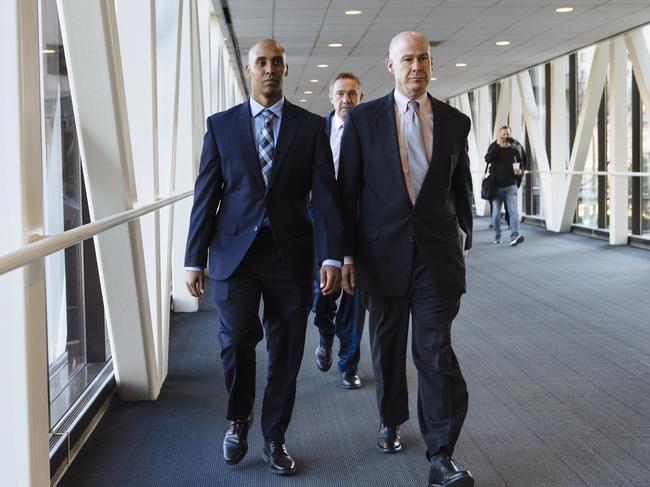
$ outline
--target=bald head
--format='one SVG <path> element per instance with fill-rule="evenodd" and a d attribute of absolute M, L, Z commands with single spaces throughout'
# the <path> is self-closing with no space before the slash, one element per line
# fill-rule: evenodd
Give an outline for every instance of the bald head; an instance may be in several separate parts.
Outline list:
<path fill-rule="evenodd" d="M 282 55 L 286 59 L 285 49 L 277 40 L 273 39 L 263 39 L 254 44 L 248 51 L 248 61 L 249 65 L 253 63 L 256 56 L 258 52 L 263 51 L 269 48 L 271 49 L 280 51 Z"/>
<path fill-rule="evenodd" d="M 426 46 L 427 52 L 430 52 L 430 50 L 428 38 L 419 32 L 413 31 L 406 31 L 398 34 L 391 40 L 389 48 L 389 58 L 394 60 L 396 53 L 400 52 L 404 44 L 415 43 L 421 46 Z"/>
<path fill-rule="evenodd" d="M 407 31 L 397 35 L 392 39 L 389 49 L 389 57 L 385 62 L 388 71 L 394 76 L 396 89 L 402 94 L 410 99 L 414 100 L 426 93 L 432 70 L 432 64 L 428 39 L 422 34 L 418 32 Z"/>

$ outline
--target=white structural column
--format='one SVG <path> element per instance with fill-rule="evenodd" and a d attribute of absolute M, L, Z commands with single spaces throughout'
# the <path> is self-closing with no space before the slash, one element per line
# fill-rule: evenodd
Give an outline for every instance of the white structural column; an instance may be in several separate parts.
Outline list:
<path fill-rule="evenodd" d="M 609 159 L 608 172 L 613 173 L 627 172 L 627 53 L 624 39 L 619 35 L 610 41 L 609 108 L 610 119 L 609 128 Z M 609 174 L 610 213 L 609 230 L 609 242 L 613 245 L 627 244 L 628 230 L 628 177 Z"/>
<path fill-rule="evenodd" d="M 127 108 L 137 196 L 135 200 L 140 206 L 155 201 L 159 196 L 158 139 L 157 124 L 156 43 L 156 16 L 154 0 L 134 2 L 129 0 L 117 0 L 115 4 L 118 24 Z M 162 341 L 160 251 L 160 222 L 159 211 L 144 216 L 140 220 L 148 289 L 149 304 L 158 369 L 163 361 L 161 355 L 163 350 Z"/>
<path fill-rule="evenodd" d="M 538 169 L 541 171 L 540 178 L 540 185 L 542 194 L 549 194 L 552 187 L 552 183 L 549 173 L 549 163 L 538 110 L 535 100 L 530 76 L 528 71 L 522 71 L 516 76 L 518 91 L 520 95 L 521 104 L 526 128 L 531 146 L 531 149 L 534 154 Z M 544 198 L 543 200 L 547 226 L 553 226 L 552 212 L 550 198 Z"/>
<path fill-rule="evenodd" d="M 204 130 L 203 97 L 201 75 L 198 21 L 195 2 L 185 2 L 185 9 L 183 13 L 181 44 L 178 134 L 178 143 L 176 153 L 176 172 L 174 180 L 174 189 L 180 191 L 192 188 L 197 173 Z M 177 312 L 189 312 L 198 310 L 198 301 L 187 293 L 184 281 L 185 275 L 183 268 L 186 240 L 189 228 L 189 217 L 192 201 L 187 198 L 174 206 L 173 268 L 172 273 L 174 307 Z"/>
<path fill-rule="evenodd" d="M 509 128 L 510 126 L 512 136 L 523 144 L 525 139 L 525 127 L 523 123 L 522 100 L 516 76 L 509 77 L 511 100 L 510 98 Z M 517 196 L 517 202 L 519 218 L 521 219 L 523 203 L 523 191 L 518 191 Z"/>
<path fill-rule="evenodd" d="M 508 120 L 510 111 L 510 103 L 511 97 L 510 93 L 511 89 L 511 77 L 500 81 L 500 90 L 498 99 L 492 136 L 495 141 L 498 136 L 499 128 L 508 124 Z"/>
<path fill-rule="evenodd" d="M 466 93 L 458 96 L 459 109 L 470 118 L 471 125 L 467 140 L 468 140 L 468 150 L 473 187 L 474 199 L 476 202 L 481 201 L 481 187 L 482 171 L 485 165 L 480 163 L 483 160 L 478 151 L 476 129 L 470 104 L 468 94 Z M 485 210 L 485 205 L 478 204 L 476 209 L 478 214 L 479 209 Z"/>
<path fill-rule="evenodd" d="M 197 9 L 200 49 L 201 81 L 203 89 L 203 101 L 204 103 L 203 112 L 206 116 L 212 113 L 211 107 L 213 102 L 212 99 L 211 78 L 213 71 L 212 67 L 217 58 L 212 58 L 211 45 L 211 36 L 210 32 L 211 28 L 212 20 L 215 16 L 211 0 L 197 0 Z M 203 126 L 205 121 L 203 120 L 201 126 Z"/>
<path fill-rule="evenodd" d="M 157 0 L 156 7 L 157 66 L 159 163 L 160 191 L 162 196 L 171 195 L 174 185 L 178 122 L 178 107 L 180 64 L 181 25 L 184 1 L 173 2 Z M 163 350 L 159 373 L 161 377 L 165 377 L 167 373 L 168 342 L 169 332 L 172 260 L 173 218 L 174 213 L 173 208 L 166 207 L 160 211 L 161 231 L 161 310 L 162 330 L 161 343 Z"/>
<path fill-rule="evenodd" d="M 597 46 L 594 56 L 588 80 L 586 85 L 584 99 L 578 120 L 575 139 L 568 168 L 570 172 L 582 172 L 584 168 L 589 147 L 594 124 L 596 119 L 606 79 L 609 54 L 609 41 L 605 41 Z M 571 226 L 574 216 L 582 178 L 582 174 L 569 174 L 565 184 L 560 188 L 555 188 L 554 198 L 558 198 L 562 213 L 559 222 L 558 228 L 550 228 L 555 231 L 566 232 L 570 231 Z M 557 169 L 554 161 L 553 170 Z"/>
<path fill-rule="evenodd" d="M 89 202 L 90 213 L 93 220 L 109 216 L 131 208 L 135 197 L 135 186 L 117 26 L 113 3 L 100 0 L 57 0 L 74 108 L 79 132 L 79 143 Z M 95 238 L 100 276 L 115 370 L 120 397 L 126 400 L 156 399 L 160 386 L 156 364 L 146 279 L 146 274 L 138 221 L 101 233 Z"/>
<path fill-rule="evenodd" d="M 624 35 L 626 45 L 632 62 L 632 67 L 639 89 L 642 101 L 646 108 L 646 110 L 650 110 L 650 52 L 649 47 L 641 30 L 638 29 Z"/>
<path fill-rule="evenodd" d="M 491 102 L 490 97 L 489 86 L 486 85 L 478 89 L 478 119 L 473 121 L 475 125 L 475 131 L 477 138 L 478 151 L 482 159 L 482 167 L 486 164 L 484 156 L 489 146 L 493 140 L 492 137 L 493 130 L 491 117 L 489 115 L 489 107 Z"/>
<path fill-rule="evenodd" d="M 38 487 L 49 485 L 48 428 L 48 375 L 43 261 L 39 260 L 0 277 L 0 305 L 3 311 L 2 325 L 2 352 L 0 356 L 0 377 L 3 399 L 0 403 L 0 434 L 7 442 L 0 456 L 0 470 L 3 485 Z M 0 19 L 0 38 L 3 48 L 3 63 L 0 73 L 0 89 L 3 115 L 0 119 L 0 145 L 3 159 L 0 183 L 0 207 L 8 211 L 3 211 L 3 228 L 0 243 L 0 255 L 19 248 L 42 235 L 42 188 L 39 65 L 38 0 L 10 0 L 3 3 Z"/>
<path fill-rule="evenodd" d="M 566 184 L 566 176 L 557 172 L 566 170 L 569 154 L 569 141 L 567 131 L 567 103 L 566 96 L 568 71 L 565 58 L 561 58 L 550 62 L 551 76 L 551 96 L 550 103 L 551 131 L 550 135 L 551 147 L 549 166 L 554 172 L 551 176 L 552 183 L 544 194 L 546 224 L 548 229 L 556 232 L 560 231 L 564 200 L 553 196 L 559 194 Z"/>

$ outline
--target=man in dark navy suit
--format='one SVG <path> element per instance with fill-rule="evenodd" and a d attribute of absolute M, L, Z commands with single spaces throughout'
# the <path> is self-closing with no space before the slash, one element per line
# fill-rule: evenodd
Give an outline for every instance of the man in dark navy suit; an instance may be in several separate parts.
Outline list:
<path fill-rule="evenodd" d="M 307 319 L 311 302 L 311 287 L 315 249 L 321 266 L 320 285 L 324 296 L 339 288 L 342 257 L 342 228 L 339 199 L 324 119 L 290 103 L 283 97 L 282 82 L 288 72 L 284 48 L 277 41 L 266 39 L 250 48 L 246 70 L 251 80 L 252 97 L 244 103 L 208 118 L 199 173 L 196 182 L 185 260 L 187 290 L 194 296 L 203 299 L 204 290 L 203 271 L 209 259 L 209 273 L 215 283 L 215 300 L 220 313 L 220 333 L 221 353 L 228 395 L 227 418 L 231 421 L 223 443 L 224 460 L 231 465 L 240 462 L 248 451 L 247 435 L 251 424 L 255 392 L 255 346 L 265 335 L 268 354 L 267 382 L 262 405 L 261 425 L 265 441 L 263 456 L 272 473 L 286 475 L 295 473 L 295 463 L 285 447 L 285 434 L 291 418 L 295 398 L 297 377 L 303 353 Z M 310 192 L 315 216 L 316 244 L 307 205 Z M 261 298 L 264 302 L 263 325 L 257 317 Z"/>
<path fill-rule="evenodd" d="M 416 32 L 402 32 L 391 41 L 386 67 L 395 79 L 395 89 L 385 97 L 354 107 L 348 114 L 342 142 L 338 179 L 342 190 L 345 238 L 343 289 L 351 294 L 358 281 L 369 311 L 369 329 L 381 424 L 377 447 L 386 454 L 401 451 L 398 426 L 409 418 L 405 361 L 410 316 L 412 323 L 412 355 L 418 374 L 418 419 L 430 462 L 429 486 L 469 487 L 475 484 L 469 472 L 461 468 L 451 457 L 467 412 L 468 400 L 466 385 L 451 343 L 451 325 L 459 309 L 461 294 L 466 291 L 464 254 L 471 246 L 472 219 L 471 204 L 472 188 L 467 146 L 470 121 L 466 115 L 429 95 L 427 90 L 432 68 L 429 43 L 425 36 Z"/>
<path fill-rule="evenodd" d="M 358 389 L 363 385 L 357 372 L 360 355 L 360 344 L 365 318 L 365 310 L 359 293 L 352 295 L 338 292 L 323 296 L 320 291 L 320 282 L 315 271 L 313 309 L 315 313 L 314 323 L 320 330 L 320 343 L 315 352 L 316 366 L 323 372 L 328 371 L 332 364 L 332 351 L 335 334 L 340 342 L 338 366 L 342 386 L 348 389 Z M 350 109 L 360 103 L 363 97 L 361 82 L 353 73 L 343 72 L 336 75 L 329 86 L 329 97 L 334 109 L 326 118 L 326 130 L 329 137 L 335 171 L 337 174 L 341 139 L 347 114 Z M 337 299 L 341 298 L 337 308 Z"/>

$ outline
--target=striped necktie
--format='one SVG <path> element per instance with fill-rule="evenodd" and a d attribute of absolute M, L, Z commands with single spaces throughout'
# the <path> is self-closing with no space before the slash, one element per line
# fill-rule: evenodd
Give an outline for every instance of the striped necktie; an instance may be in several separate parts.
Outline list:
<path fill-rule="evenodd" d="M 429 168 L 429 162 L 426 153 L 419 111 L 419 103 L 416 101 L 409 101 L 408 104 L 407 122 L 405 126 L 407 146 L 408 162 L 413 192 L 413 203 L 415 202 Z"/>
<path fill-rule="evenodd" d="M 261 112 L 264 119 L 264 125 L 259 135 L 258 146 L 259 159 L 262 171 L 262 175 L 265 183 L 268 187 L 274 153 L 274 148 L 273 129 L 272 122 L 275 115 L 270 109 L 265 109 Z"/>

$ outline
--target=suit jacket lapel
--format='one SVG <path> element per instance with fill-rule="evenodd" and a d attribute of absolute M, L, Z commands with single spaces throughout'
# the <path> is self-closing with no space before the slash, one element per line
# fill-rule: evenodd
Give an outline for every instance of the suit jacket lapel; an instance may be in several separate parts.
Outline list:
<path fill-rule="evenodd" d="M 335 112 L 333 110 L 326 118 L 326 123 L 325 130 L 328 137 L 332 136 L 331 135 L 331 130 L 333 118 Z"/>
<path fill-rule="evenodd" d="M 394 95 L 392 91 L 389 95 L 385 96 L 377 111 L 377 117 L 375 121 L 375 129 L 378 135 L 377 141 L 382 147 L 385 153 L 386 159 L 395 181 L 401 181 L 402 195 L 410 205 L 411 204 L 402 167 L 396 123 Z"/>
<path fill-rule="evenodd" d="M 449 153 L 449 144 L 450 138 L 447 131 L 449 122 L 447 118 L 447 111 L 441 106 L 442 102 L 428 95 L 431 102 L 433 114 L 433 124 L 434 128 L 432 157 L 430 163 L 430 168 L 436 163 L 444 163 L 446 158 Z"/>
<path fill-rule="evenodd" d="M 282 116 L 281 124 L 277 142 L 276 143 L 275 152 L 272 165 L 269 186 L 271 186 L 276 178 L 281 166 L 285 160 L 289 149 L 299 126 L 300 122 L 296 108 L 285 99 Z"/>
<path fill-rule="evenodd" d="M 243 153 L 243 158 L 250 167 L 255 178 L 264 190 L 265 188 L 264 180 L 262 176 L 261 167 L 257 151 L 257 141 L 254 140 L 252 133 L 252 116 L 249 102 L 245 102 L 241 106 L 236 118 L 236 126 L 239 133 L 240 139 L 243 143 L 241 145 Z"/>

